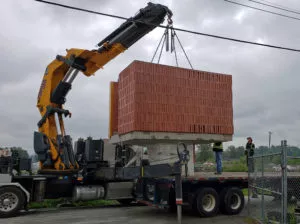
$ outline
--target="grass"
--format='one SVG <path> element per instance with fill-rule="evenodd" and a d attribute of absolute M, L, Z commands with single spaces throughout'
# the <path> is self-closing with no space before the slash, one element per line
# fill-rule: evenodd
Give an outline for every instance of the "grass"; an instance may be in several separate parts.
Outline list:
<path fill-rule="evenodd" d="M 248 196 L 248 188 L 244 188 L 243 190 L 242 188 L 242 191 L 244 195 L 244 196 Z"/>
<path fill-rule="evenodd" d="M 245 223 L 248 224 L 260 224 L 260 222 L 250 217 L 246 217 L 244 220 Z"/>
<path fill-rule="evenodd" d="M 223 164 L 223 171 L 226 172 L 247 172 L 248 169 L 247 168 L 246 162 L 245 158 L 241 158 L 241 159 L 233 161 L 224 161 Z"/>
<path fill-rule="evenodd" d="M 66 202 L 64 199 L 47 199 L 42 202 L 31 202 L 28 207 L 28 208 L 32 209 L 47 208 L 54 208 L 58 206 L 60 204 L 62 204 Z M 73 203 L 71 203 L 71 206 L 78 207 L 93 207 L 109 205 L 115 205 L 119 204 L 117 201 L 113 200 L 94 200 L 90 201 L 85 201 Z"/>
<path fill-rule="evenodd" d="M 247 170 L 246 160 L 243 158 L 241 158 L 241 159 L 233 161 L 223 161 L 223 172 L 247 172 L 248 168 Z M 216 165 L 212 166 L 204 166 L 203 163 L 197 163 L 197 166 L 195 166 L 195 171 L 201 172 L 210 172 L 215 171 L 216 167 Z"/>
<path fill-rule="evenodd" d="M 293 158 L 289 158 L 287 163 L 289 164 L 287 165 L 300 165 L 300 159 L 296 158 L 298 159 Z"/>
<path fill-rule="evenodd" d="M 289 204 L 288 207 L 288 213 L 289 223 L 292 224 L 297 224 L 297 220 L 295 215 L 295 211 L 296 203 L 295 205 Z"/>

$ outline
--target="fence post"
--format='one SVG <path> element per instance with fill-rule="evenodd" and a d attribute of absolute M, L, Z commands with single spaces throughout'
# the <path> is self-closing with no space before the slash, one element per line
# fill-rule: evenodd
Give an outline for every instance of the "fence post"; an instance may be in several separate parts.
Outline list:
<path fill-rule="evenodd" d="M 287 140 L 283 140 L 281 141 L 282 153 L 282 200 L 281 198 L 282 206 L 282 224 L 286 224 L 287 222 Z"/>
<path fill-rule="evenodd" d="M 262 212 L 262 219 L 264 222 L 265 218 L 264 203 L 264 153 L 262 149 L 262 160 L 261 158 L 262 162 L 262 175 L 261 182 L 262 180 L 261 184 L 262 192 L 261 198 L 262 197 L 261 203 L 262 209 L 261 208 Z"/>
<path fill-rule="evenodd" d="M 252 185 L 250 176 L 249 163 L 249 158 L 248 160 L 246 156 L 247 169 L 248 171 L 248 204 L 247 208 L 248 212 L 248 216 L 251 216 L 250 211 L 250 202 L 251 204 L 250 199 L 250 193 L 252 193 L 252 189 L 251 185 Z M 249 151 L 248 154 L 249 156 Z"/>

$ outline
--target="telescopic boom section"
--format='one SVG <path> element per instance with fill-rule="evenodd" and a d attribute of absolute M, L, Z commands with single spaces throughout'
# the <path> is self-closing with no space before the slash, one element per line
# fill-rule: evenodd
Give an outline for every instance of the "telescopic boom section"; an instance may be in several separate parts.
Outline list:
<path fill-rule="evenodd" d="M 38 123 L 39 131 L 34 132 L 34 149 L 40 162 L 40 171 L 46 172 L 69 171 L 74 171 L 79 168 L 73 152 L 72 141 L 71 137 L 65 133 L 63 116 L 71 116 L 71 112 L 62 108 L 67 94 L 71 88 L 72 83 L 80 71 L 86 76 L 91 76 L 108 62 L 127 49 L 145 35 L 163 22 L 166 15 L 170 18 L 173 14 L 167 7 L 159 4 L 148 3 L 146 7 L 142 9 L 133 17 L 127 20 L 118 28 L 98 44 L 99 48 L 94 50 L 76 49 L 68 49 L 66 56 L 62 56 L 58 55 L 48 66 L 44 75 L 39 92 L 37 105 L 42 117 Z"/>

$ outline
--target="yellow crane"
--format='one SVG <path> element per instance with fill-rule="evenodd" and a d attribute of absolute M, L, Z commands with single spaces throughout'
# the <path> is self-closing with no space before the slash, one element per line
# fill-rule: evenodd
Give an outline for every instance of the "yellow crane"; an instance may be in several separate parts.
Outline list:
<path fill-rule="evenodd" d="M 63 116 L 71 116 L 71 112 L 63 108 L 63 104 L 65 103 L 67 94 L 71 88 L 72 83 L 80 71 L 84 76 L 91 76 L 108 62 L 127 49 L 137 41 L 162 23 L 166 17 L 172 18 L 172 13 L 165 5 L 149 3 L 146 7 L 141 9 L 135 16 L 130 18 L 104 39 L 98 43 L 98 49 L 90 50 L 73 48 L 68 50 L 66 56 L 57 55 L 55 59 L 48 65 L 45 71 L 38 95 L 37 103 L 37 107 L 42 117 L 38 124 L 38 131 L 34 131 L 34 149 L 40 162 L 40 171 L 45 173 L 50 172 L 56 172 L 77 171 L 79 167 L 74 155 L 71 136 L 66 134 L 63 120 Z"/>

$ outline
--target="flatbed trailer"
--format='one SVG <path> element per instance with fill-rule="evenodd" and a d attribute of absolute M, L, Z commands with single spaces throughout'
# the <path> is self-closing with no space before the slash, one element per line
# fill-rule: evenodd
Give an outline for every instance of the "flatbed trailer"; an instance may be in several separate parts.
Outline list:
<path fill-rule="evenodd" d="M 136 201 L 157 208 L 167 209 L 171 211 L 176 211 L 176 207 L 179 205 L 192 210 L 203 217 L 209 217 L 214 216 L 221 212 L 224 214 L 231 215 L 239 214 L 243 210 L 245 201 L 242 189 L 248 188 L 248 177 L 247 173 L 224 173 L 221 175 L 216 175 L 213 173 L 195 173 L 195 175 L 189 177 L 181 176 L 181 178 L 167 177 L 152 178 L 146 177 L 140 178 L 136 187 Z M 181 196 L 179 191 L 180 191 L 182 190 Z"/>
<path fill-rule="evenodd" d="M 173 177 L 144 177 L 140 178 L 137 184 L 137 188 L 135 197 L 137 202 L 156 208 L 166 209 L 172 211 L 181 210 L 180 206 L 190 210 L 202 217 L 211 217 L 220 213 L 228 215 L 234 215 L 238 214 L 243 210 L 245 203 L 245 197 L 242 190 L 249 189 L 248 193 L 251 194 L 251 188 L 261 189 L 276 199 L 278 196 L 278 192 L 282 192 L 282 176 L 273 172 L 265 172 L 263 175 L 259 173 L 249 175 L 247 172 L 225 172 L 220 175 L 216 175 L 211 172 L 198 172 L 194 175 L 188 177 L 182 176 L 179 180 Z M 300 178 L 300 172 L 290 172 L 287 178 L 288 194 L 288 201 L 294 197 L 299 201 L 300 199 L 300 190 L 298 185 Z M 256 190 L 255 192 L 259 195 L 261 192 Z M 179 213 L 177 217 L 182 217 Z M 179 223 L 181 223 L 181 218 L 179 218 Z"/>

